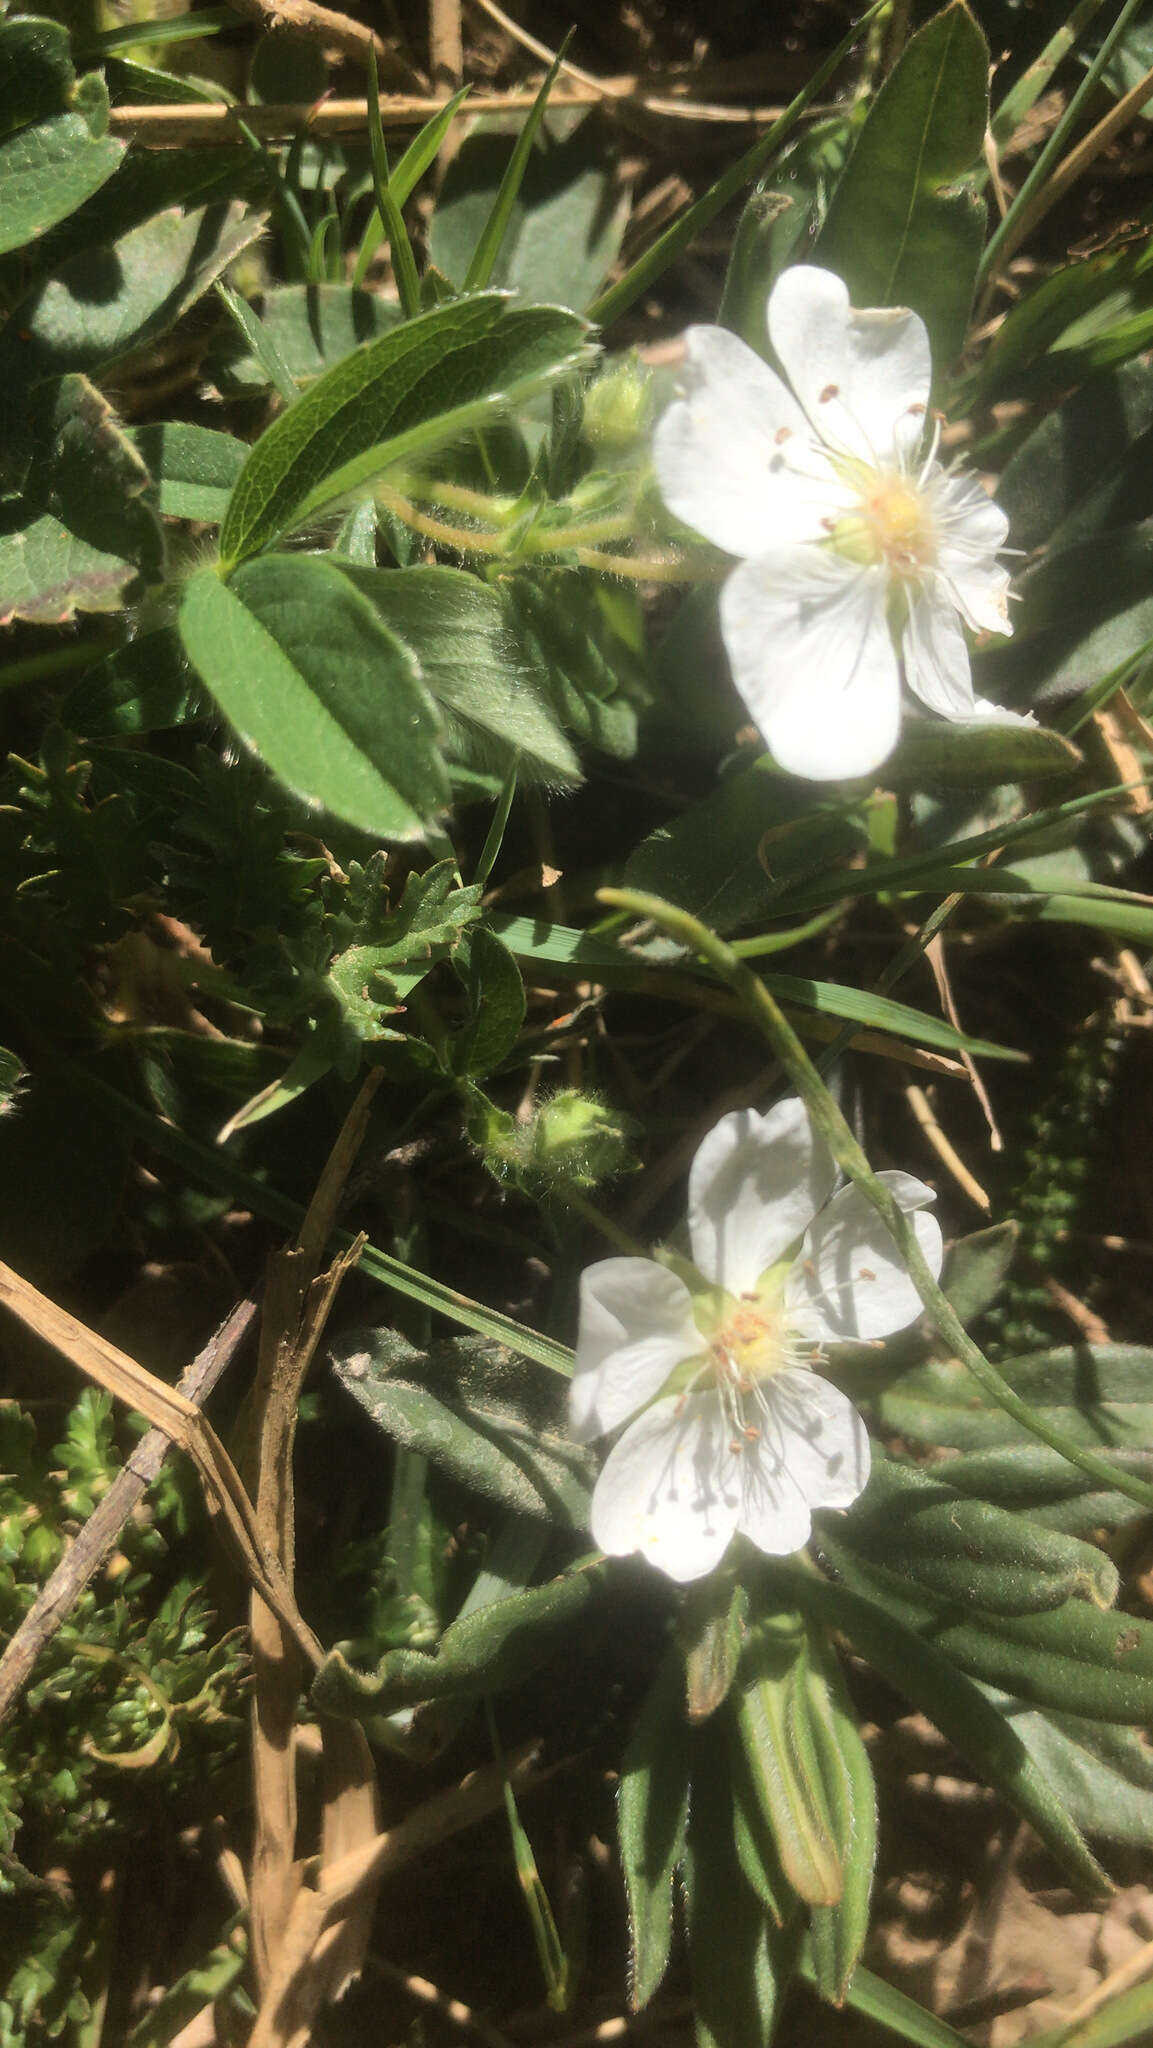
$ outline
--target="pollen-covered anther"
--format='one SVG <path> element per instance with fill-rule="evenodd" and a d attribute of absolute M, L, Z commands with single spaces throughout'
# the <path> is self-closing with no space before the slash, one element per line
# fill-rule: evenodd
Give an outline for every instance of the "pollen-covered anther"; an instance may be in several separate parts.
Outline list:
<path fill-rule="evenodd" d="M 828 383 L 819 394 L 819 403 L 824 404 L 830 402 L 840 395 L 840 387 L 835 383 Z"/>

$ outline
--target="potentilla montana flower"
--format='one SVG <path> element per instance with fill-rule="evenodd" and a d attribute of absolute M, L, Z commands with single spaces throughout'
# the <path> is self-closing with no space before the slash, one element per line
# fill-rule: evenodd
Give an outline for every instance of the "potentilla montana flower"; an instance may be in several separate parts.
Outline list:
<path fill-rule="evenodd" d="M 591 1533 L 602 1550 L 616 1556 L 638 1551 L 678 1582 L 696 1580 L 716 1566 L 738 1530 L 771 1556 L 792 1553 L 809 1539 L 812 1509 L 850 1506 L 869 1475 L 869 1441 L 863 1422 L 848 1398 L 814 1370 L 829 1343 L 882 1338 L 906 1326 L 921 1311 L 919 1298 L 884 1223 L 854 1186 L 835 1191 L 836 1165 L 798 1098 L 785 1098 L 764 1116 L 748 1110 L 724 1116 L 704 1139 L 690 1170 L 688 1225 L 699 1289 L 652 1259 L 619 1256 L 596 1264 L 584 1273 L 570 1413 L 573 1432 L 582 1442 L 609 1433 L 634 1416 L 608 1457 L 594 1490 Z M 935 1274 L 941 1269 L 942 1242 L 929 1187 L 901 1172 L 878 1175 L 913 1222 L 919 1246 Z"/>
<path fill-rule="evenodd" d="M 922 319 L 904 307 L 853 311 L 842 280 L 817 266 L 796 266 L 783 272 L 767 302 L 768 333 L 792 390 L 745 343 L 717 326 L 688 329 L 681 398 L 665 412 L 654 434 L 655 472 L 666 503 L 678 518 L 741 561 L 723 587 L 720 624 L 737 689 L 781 767 L 814 780 L 870 773 L 884 761 L 899 735 L 901 677 L 928 708 L 953 721 L 1015 716 L 975 698 L 963 626 L 1008 634 L 1008 574 L 995 558 L 1007 539 L 1008 521 L 974 478 L 952 474 L 936 460 L 939 427 L 926 443 L 932 360 Z"/>

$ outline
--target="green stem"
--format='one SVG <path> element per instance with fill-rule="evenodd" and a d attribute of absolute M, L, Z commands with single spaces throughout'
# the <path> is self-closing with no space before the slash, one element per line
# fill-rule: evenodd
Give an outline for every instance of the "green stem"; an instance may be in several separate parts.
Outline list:
<path fill-rule="evenodd" d="M 654 922 L 712 966 L 741 1000 L 768 1041 L 808 1111 L 813 1128 L 825 1140 L 838 1165 L 881 1218 L 899 1250 L 915 1286 L 939 1333 L 998 1407 L 1084 1472 L 1148 1508 L 1153 1507 L 1153 1487 L 1073 1441 L 1025 1404 L 968 1335 L 926 1261 L 912 1226 L 886 1186 L 875 1177 L 864 1153 L 797 1036 L 762 981 L 721 938 L 694 917 L 657 896 L 628 890 L 602 889 L 597 900 Z"/>

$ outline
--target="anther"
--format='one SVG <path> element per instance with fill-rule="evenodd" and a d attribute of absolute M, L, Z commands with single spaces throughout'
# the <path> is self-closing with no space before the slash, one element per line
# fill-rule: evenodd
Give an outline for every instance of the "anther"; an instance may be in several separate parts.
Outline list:
<path fill-rule="evenodd" d="M 914 402 L 907 408 L 908 414 L 919 417 L 924 416 L 926 412 L 926 407 L 924 403 L 920 402 Z"/>
<path fill-rule="evenodd" d="M 777 429 L 774 438 L 775 443 L 778 447 L 783 445 L 788 439 L 792 437 L 793 431 L 790 427 L 783 425 Z"/>
<path fill-rule="evenodd" d="M 860 1267 L 858 1275 L 859 1279 L 872 1282 L 876 1280 L 876 1275 L 874 1271 L 866 1267 Z"/>
<path fill-rule="evenodd" d="M 835 399 L 839 394 L 840 387 L 835 383 L 830 383 L 823 388 L 819 395 L 819 402 L 823 404 Z"/>
<path fill-rule="evenodd" d="M 752 1425 L 745 1425 L 743 1432 L 744 1438 L 751 1443 L 759 1442 L 761 1438 L 761 1433 L 760 1429 Z"/>
<path fill-rule="evenodd" d="M 835 519 L 828 515 L 824 515 L 821 519 L 820 524 L 825 531 L 831 534 L 835 532 L 837 523 Z"/>

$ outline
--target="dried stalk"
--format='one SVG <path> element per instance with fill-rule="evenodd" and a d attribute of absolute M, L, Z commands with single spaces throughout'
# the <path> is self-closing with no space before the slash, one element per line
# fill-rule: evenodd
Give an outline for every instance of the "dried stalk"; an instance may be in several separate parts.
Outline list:
<path fill-rule="evenodd" d="M 174 1438 L 165 1430 L 155 1425 L 142 1438 L 44 1586 L 8 1644 L 0 1661 L 0 1722 L 25 1685 L 39 1655 L 68 1616 L 77 1599 L 110 1552 L 123 1527 L 158 1474 Z M 180 1377 L 177 1392 L 200 1408 L 229 1364 L 237 1355 L 257 1316 L 257 1302 L 250 1298 L 240 1302 Z"/>

